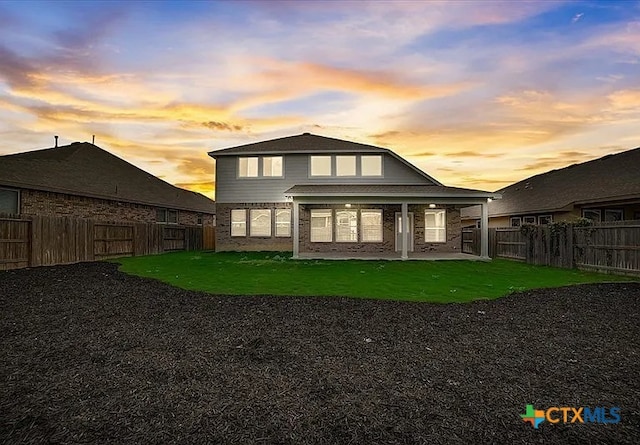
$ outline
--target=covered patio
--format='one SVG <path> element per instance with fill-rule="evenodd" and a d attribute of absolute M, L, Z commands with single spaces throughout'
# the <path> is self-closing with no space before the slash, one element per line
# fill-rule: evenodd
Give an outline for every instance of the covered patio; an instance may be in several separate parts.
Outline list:
<path fill-rule="evenodd" d="M 488 199 L 501 198 L 499 194 L 467 189 L 439 186 L 409 185 L 295 185 L 284 193 L 293 206 L 293 259 L 316 259 L 453 260 L 488 260 Z M 452 232 L 461 233 L 459 208 L 478 204 L 481 208 L 481 252 L 480 257 L 461 253 L 460 247 L 450 240 Z M 378 242 L 367 242 L 362 235 L 362 209 L 379 212 L 384 222 Z M 348 240 L 334 240 L 333 233 L 339 233 L 333 225 L 333 215 L 349 212 L 355 223 L 354 237 Z M 435 241 L 429 239 L 426 232 L 432 229 L 426 224 L 427 214 L 438 211 L 447 217 L 445 232 L 448 236 L 444 241 L 439 238 Z M 310 234 L 312 223 L 310 214 L 313 210 L 326 212 L 328 224 L 328 238 L 322 241 L 314 240 Z M 417 212 L 416 223 L 413 214 Z M 420 220 L 423 210 L 425 216 Z"/>
<path fill-rule="evenodd" d="M 458 252 L 452 253 L 435 253 L 413 252 L 408 252 L 408 258 L 403 258 L 396 253 L 392 252 L 388 254 L 367 253 L 353 254 L 348 254 L 337 252 L 325 252 L 321 253 L 311 252 L 299 254 L 298 259 L 314 259 L 337 260 L 364 260 L 381 261 L 408 260 L 427 261 L 460 260 L 483 261 L 490 261 L 490 259 L 475 255 Z"/>

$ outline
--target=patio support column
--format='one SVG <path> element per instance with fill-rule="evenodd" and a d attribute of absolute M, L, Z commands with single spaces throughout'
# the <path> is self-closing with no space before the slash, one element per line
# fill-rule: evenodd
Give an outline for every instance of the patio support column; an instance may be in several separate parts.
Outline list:
<path fill-rule="evenodd" d="M 299 204 L 294 198 L 293 207 L 293 259 L 299 259 Z"/>
<path fill-rule="evenodd" d="M 481 249 L 481 258 L 489 259 L 488 233 L 488 227 L 489 223 L 488 216 L 488 202 L 481 203 L 481 241 L 480 245 Z"/>
<path fill-rule="evenodd" d="M 401 207 L 402 217 L 401 215 L 402 225 L 401 229 L 402 231 L 402 247 L 401 260 L 408 260 L 408 230 L 409 226 L 408 221 L 408 202 L 402 202 Z"/>

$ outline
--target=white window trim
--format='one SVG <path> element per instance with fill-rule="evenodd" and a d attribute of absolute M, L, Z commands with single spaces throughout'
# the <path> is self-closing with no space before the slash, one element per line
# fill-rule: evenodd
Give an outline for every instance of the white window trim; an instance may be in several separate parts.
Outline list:
<path fill-rule="evenodd" d="M 369 154 L 365 155 L 360 155 L 360 175 L 361 177 L 370 178 L 379 178 L 384 177 L 384 159 L 382 155 L 380 154 Z M 363 164 L 362 162 L 365 157 L 376 157 L 380 158 L 380 174 L 372 175 L 365 175 L 363 171 Z"/>
<path fill-rule="evenodd" d="M 603 221 L 607 221 L 607 213 L 616 213 L 621 215 L 621 219 L 619 220 L 611 220 L 614 221 L 620 221 L 624 220 L 624 210 L 619 208 L 611 208 L 607 209 L 604 209 L 604 217 Z"/>
<path fill-rule="evenodd" d="M 335 232 L 335 243 L 357 243 L 358 241 L 359 223 L 358 218 L 358 214 L 357 210 L 347 209 L 337 209 L 334 213 L 333 223 Z M 356 230 L 354 239 L 339 239 L 338 233 L 339 233 L 338 226 L 339 228 L 338 221 L 338 214 L 344 212 L 351 214 L 355 214 L 356 224 L 355 228 Z M 351 227 L 348 227 L 350 234 Z"/>
<path fill-rule="evenodd" d="M 344 155 L 335 155 L 335 166 L 336 164 L 335 173 L 335 177 L 348 178 L 358 177 L 358 155 L 350 155 L 346 154 Z M 339 174 L 339 167 L 340 163 L 339 162 L 340 158 L 353 158 L 353 174 Z"/>
<path fill-rule="evenodd" d="M 11 192 L 15 192 L 17 195 L 16 205 L 17 205 L 16 211 L 15 213 L 11 212 L 8 214 L 16 215 L 20 214 L 21 206 L 21 193 L 20 189 L 16 189 L 5 187 L 0 187 L 0 190 L 5 190 Z"/>
<path fill-rule="evenodd" d="M 275 222 L 274 233 L 275 237 L 282 238 L 289 238 L 293 235 L 291 235 L 292 231 L 292 210 L 289 208 L 276 208 L 275 211 Z M 288 211 L 289 213 L 288 226 L 288 234 L 284 235 L 282 234 L 278 234 L 278 212 L 282 212 L 283 211 Z"/>
<path fill-rule="evenodd" d="M 596 222 L 601 222 L 602 220 L 602 212 L 600 209 L 584 208 L 582 210 L 582 216 L 583 218 L 587 218 L 585 215 L 586 212 L 593 212 L 598 214 L 598 220 L 593 220 Z"/>
<path fill-rule="evenodd" d="M 258 177 L 268 179 L 273 178 L 280 179 L 284 177 L 284 168 L 285 168 L 284 164 L 285 160 L 284 161 L 284 156 L 272 155 L 274 156 L 264 156 L 260 157 L 259 161 L 259 173 L 263 173 Z M 266 175 L 264 169 L 264 158 L 280 158 L 281 168 L 281 175 Z"/>
<path fill-rule="evenodd" d="M 549 214 L 547 215 L 542 215 L 538 216 L 538 220 L 539 224 L 543 225 L 548 223 L 540 223 L 540 219 L 545 218 L 549 218 L 549 223 L 554 223 L 553 222 L 553 215 Z"/>
<path fill-rule="evenodd" d="M 236 171 L 238 179 L 256 179 L 260 177 L 260 172 L 261 164 L 260 160 L 258 156 L 238 156 L 237 161 L 237 169 Z M 245 176 L 241 175 L 241 171 L 240 164 L 242 159 L 247 159 L 247 164 L 250 159 L 255 159 L 257 164 L 256 167 L 256 176 L 248 176 L 250 175 Z M 247 172 L 249 171 L 248 164 L 247 166 Z"/>
<path fill-rule="evenodd" d="M 167 209 L 167 224 L 174 225 L 178 225 L 179 223 L 179 211 L 177 210 L 171 209 Z M 169 221 L 169 213 L 171 212 L 175 212 L 176 218 L 175 222 Z"/>
<path fill-rule="evenodd" d="M 309 155 L 309 178 L 329 178 L 335 176 L 335 169 L 334 164 L 335 166 L 334 156 L 330 155 Z M 313 174 L 313 158 L 318 158 L 320 157 L 325 158 L 329 158 L 330 170 L 329 174 Z"/>
<path fill-rule="evenodd" d="M 446 209 L 441 209 L 436 208 L 434 209 L 429 209 L 425 210 L 423 215 L 424 219 L 424 242 L 431 244 L 445 244 L 447 241 L 447 213 Z M 443 227 L 427 227 L 426 220 L 426 214 L 430 212 L 444 212 L 444 223 Z M 443 240 L 439 241 L 426 240 L 427 230 L 437 230 L 442 231 L 443 235 Z"/>
<path fill-rule="evenodd" d="M 537 224 L 537 217 L 535 216 L 528 215 L 523 217 L 522 218 L 522 223 L 525 224 Z M 533 218 L 533 222 L 527 222 L 526 219 L 529 218 Z"/>
<path fill-rule="evenodd" d="M 334 213 L 332 209 L 309 209 L 309 225 L 310 235 L 309 240 L 313 243 L 332 243 L 334 239 L 333 229 L 334 227 Z M 328 240 L 313 240 L 313 224 L 312 226 L 313 212 L 318 211 L 329 212 L 331 220 L 330 229 L 330 233 L 329 231 L 330 236 Z"/>
<path fill-rule="evenodd" d="M 522 224 L 522 218 L 520 217 L 510 217 L 509 223 L 510 225 L 510 227 L 520 227 Z M 513 225 L 514 220 L 518 222 L 518 225 Z"/>
<path fill-rule="evenodd" d="M 384 213 L 382 209 L 360 209 L 360 242 L 365 243 L 380 243 L 384 241 Z M 364 232 L 365 234 L 364 225 L 362 222 L 362 212 L 380 213 L 380 222 L 379 231 L 380 239 L 372 240 L 364 240 Z"/>
<path fill-rule="evenodd" d="M 234 238 L 237 237 L 246 237 L 247 235 L 247 213 L 246 209 L 232 209 L 230 213 L 230 236 Z M 243 221 L 244 233 L 242 234 L 234 234 L 233 231 L 233 223 L 234 225 L 233 216 L 233 212 L 235 211 L 237 212 L 242 211 L 244 215 L 244 223 Z"/>
<path fill-rule="evenodd" d="M 249 222 L 250 220 L 249 229 L 249 236 L 256 238 L 268 238 L 272 237 L 273 225 L 272 220 L 273 216 L 272 209 L 253 208 L 255 209 L 250 209 L 249 214 Z M 269 232 L 268 234 L 254 234 L 255 229 L 254 228 L 254 215 L 253 217 L 254 212 L 268 212 Z"/>

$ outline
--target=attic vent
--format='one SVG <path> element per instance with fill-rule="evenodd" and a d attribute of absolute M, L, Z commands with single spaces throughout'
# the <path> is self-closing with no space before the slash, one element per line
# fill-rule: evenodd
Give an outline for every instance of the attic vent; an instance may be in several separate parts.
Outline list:
<path fill-rule="evenodd" d="M 305 132 L 304 134 L 303 132 L 303 136 L 308 136 L 311 134 L 309 132 Z"/>
<path fill-rule="evenodd" d="M 76 142 L 73 142 L 69 145 L 80 145 L 81 143 L 82 142 L 74 141 Z"/>

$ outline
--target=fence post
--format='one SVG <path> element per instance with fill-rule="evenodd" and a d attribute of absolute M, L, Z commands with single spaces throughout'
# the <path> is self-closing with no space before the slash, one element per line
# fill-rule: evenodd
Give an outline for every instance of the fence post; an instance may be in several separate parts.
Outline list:
<path fill-rule="evenodd" d="M 567 235 L 567 248 L 569 268 L 574 269 L 576 263 L 575 259 L 574 244 L 574 228 L 572 223 L 567 228 L 566 237 Z"/>

